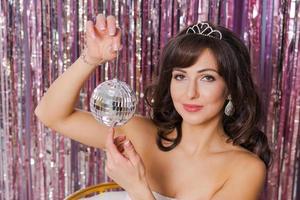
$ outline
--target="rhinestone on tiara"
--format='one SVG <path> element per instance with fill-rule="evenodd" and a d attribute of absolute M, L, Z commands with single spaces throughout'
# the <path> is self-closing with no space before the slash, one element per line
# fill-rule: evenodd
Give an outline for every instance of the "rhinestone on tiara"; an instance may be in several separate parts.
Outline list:
<path fill-rule="evenodd" d="M 192 33 L 193 34 L 197 34 L 214 38 L 222 40 L 222 33 L 220 31 L 216 30 L 215 30 L 207 23 L 203 23 L 201 22 L 197 24 L 192 26 L 187 29 L 186 34 Z"/>

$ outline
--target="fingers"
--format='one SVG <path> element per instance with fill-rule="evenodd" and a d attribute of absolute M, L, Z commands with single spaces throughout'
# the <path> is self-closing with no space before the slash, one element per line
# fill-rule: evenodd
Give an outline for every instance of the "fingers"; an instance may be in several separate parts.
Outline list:
<path fill-rule="evenodd" d="M 125 162 L 127 161 L 118 150 L 114 142 L 114 130 L 115 129 L 111 128 L 107 137 L 106 144 L 106 149 L 107 153 L 111 156 L 112 160 L 116 161 L 117 162 Z"/>
<path fill-rule="evenodd" d="M 103 36 L 107 35 L 111 37 L 112 41 L 111 39 L 112 43 L 111 50 L 116 51 L 120 50 L 122 48 L 121 45 L 121 29 L 116 27 L 116 19 L 115 17 L 110 15 L 111 16 L 105 17 L 105 15 L 103 14 L 98 14 L 96 18 L 96 23 L 94 27 L 92 21 L 88 21 L 87 24 L 86 33 L 87 31 L 87 36 L 89 36 L 94 39 L 97 36 L 95 35 Z"/>
<path fill-rule="evenodd" d="M 96 26 L 98 31 L 100 32 L 105 30 L 106 28 L 106 20 L 105 15 L 101 14 L 98 14 L 96 18 Z"/>
<path fill-rule="evenodd" d="M 124 149 L 124 141 L 126 140 L 126 136 L 124 135 L 122 136 L 117 136 L 114 140 L 114 144 L 116 145 L 119 152 L 123 153 Z"/>
<path fill-rule="evenodd" d="M 128 157 L 128 158 L 134 166 L 137 166 L 139 164 L 140 160 L 140 158 L 138 154 L 134 148 L 133 144 L 128 140 L 127 139 L 124 143 L 124 146 L 125 152 Z"/>
<path fill-rule="evenodd" d="M 108 16 L 107 19 L 107 26 L 108 32 L 110 36 L 114 36 L 116 33 L 116 20 L 114 16 Z"/>
<path fill-rule="evenodd" d="M 113 50 L 116 51 L 121 50 L 122 46 L 121 45 L 121 30 L 118 28 L 116 31 L 116 35 L 117 36 L 113 37 Z"/>
<path fill-rule="evenodd" d="M 96 36 L 94 28 L 93 23 L 92 21 L 87 21 L 86 30 L 88 38 L 89 37 L 95 38 Z"/>
<path fill-rule="evenodd" d="M 98 14 L 96 18 L 96 27 L 99 33 L 107 30 L 110 37 L 111 36 L 115 36 L 117 32 L 116 22 L 116 18 L 115 17 L 110 15 L 111 16 L 106 17 L 102 14 Z"/>
<path fill-rule="evenodd" d="M 117 144 L 117 146 L 121 143 L 126 139 L 126 136 L 124 135 L 120 136 L 118 136 L 114 138 L 114 142 L 116 146 Z"/>

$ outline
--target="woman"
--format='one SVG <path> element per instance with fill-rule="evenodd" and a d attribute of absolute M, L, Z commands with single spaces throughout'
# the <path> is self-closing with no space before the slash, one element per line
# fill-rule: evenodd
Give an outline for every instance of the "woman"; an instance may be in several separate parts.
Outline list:
<path fill-rule="evenodd" d="M 148 90 L 147 95 L 153 112 L 150 120 L 140 116 L 135 116 L 125 125 L 112 130 L 96 121 L 90 113 L 74 109 L 81 88 L 85 81 L 98 65 L 113 60 L 116 56 L 116 52 L 120 47 L 120 30 L 116 26 L 115 17 L 98 14 L 95 26 L 91 21 L 87 21 L 87 47 L 83 54 L 50 87 L 35 110 L 36 115 L 44 124 L 62 134 L 84 144 L 99 148 L 105 149 L 107 157 L 106 172 L 115 181 L 126 190 L 128 197 L 133 200 L 148 200 L 172 198 L 184 200 L 231 200 L 235 199 L 252 200 L 257 199 L 263 187 L 266 175 L 266 170 L 270 162 L 270 152 L 266 137 L 257 127 L 260 112 L 258 98 L 256 94 L 250 72 L 250 59 L 246 46 L 230 31 L 220 26 L 214 27 L 208 23 L 201 23 L 189 27 L 170 40 L 163 50 L 160 62 L 160 77 L 156 86 Z M 67 93 L 69 98 L 64 98 Z"/>

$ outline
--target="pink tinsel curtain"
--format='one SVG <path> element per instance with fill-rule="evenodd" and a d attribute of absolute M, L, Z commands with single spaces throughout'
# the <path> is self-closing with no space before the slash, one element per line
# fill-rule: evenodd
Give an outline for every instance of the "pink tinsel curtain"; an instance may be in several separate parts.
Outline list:
<path fill-rule="evenodd" d="M 300 5 L 299 0 L 152 0 L 63 0 L 8 0 L 1 0 L 0 9 L 0 119 L 0 200 L 21 199 L 62 199 L 67 195 L 80 188 L 108 180 L 103 171 L 102 152 L 62 137 L 42 125 L 33 114 L 35 106 L 49 86 L 79 55 L 84 45 L 84 29 L 87 19 L 94 19 L 97 13 L 113 14 L 118 17 L 123 36 L 123 48 L 118 64 L 121 79 L 130 84 L 140 99 L 137 112 L 144 114 L 148 111 L 143 102 L 145 86 L 159 73 L 156 65 L 161 49 L 169 38 L 187 25 L 198 21 L 207 20 L 226 26 L 238 34 L 249 47 L 253 64 L 253 75 L 261 93 L 265 116 L 262 129 L 266 132 L 274 152 L 274 162 L 268 173 L 268 178 L 262 200 L 283 200 L 300 199 L 300 174 L 299 169 L 300 161 L 300 131 L 299 127 L 300 107 L 300 41 Z M 80 95 L 79 107 L 87 110 L 91 92 L 98 83 L 112 76 L 113 63 L 109 63 L 97 70 L 87 82 Z"/>

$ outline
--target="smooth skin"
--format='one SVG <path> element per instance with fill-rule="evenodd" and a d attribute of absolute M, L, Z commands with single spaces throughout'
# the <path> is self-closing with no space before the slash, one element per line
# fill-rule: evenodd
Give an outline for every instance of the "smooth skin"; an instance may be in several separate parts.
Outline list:
<path fill-rule="evenodd" d="M 226 142 L 227 137 L 222 128 L 221 119 L 222 113 L 222 107 L 229 94 L 223 79 L 217 72 L 216 60 L 209 50 L 204 51 L 195 64 L 187 68 L 174 70 L 172 74 L 171 89 L 172 98 L 176 109 L 183 118 L 182 129 L 183 136 L 180 144 L 170 152 L 163 152 L 159 150 L 156 144 L 157 127 L 149 119 L 136 115 L 125 125 L 113 130 L 97 122 L 89 112 L 75 109 L 75 105 L 79 97 L 80 90 L 84 83 L 99 64 L 114 60 L 116 56 L 116 50 L 120 49 L 121 31 L 116 25 L 115 17 L 98 14 L 95 25 L 91 21 L 87 22 L 86 34 L 87 38 L 86 60 L 95 65 L 90 65 L 84 62 L 80 56 L 49 88 L 36 108 L 35 113 L 42 123 L 65 136 L 84 144 L 105 150 L 107 155 L 106 171 L 109 176 L 127 191 L 132 200 L 155 200 L 151 191 L 155 191 L 163 195 L 182 200 L 232 200 L 236 199 L 251 200 L 257 199 L 262 189 L 265 180 L 266 170 L 264 163 L 254 154 L 242 148 Z M 204 107 L 198 112 L 187 112 L 181 104 L 200 104 Z M 68 98 L 64 95 L 68 93 Z M 171 136 L 175 135 L 174 131 Z"/>

